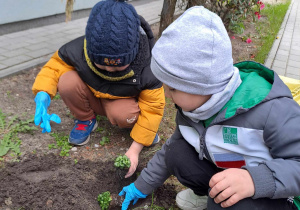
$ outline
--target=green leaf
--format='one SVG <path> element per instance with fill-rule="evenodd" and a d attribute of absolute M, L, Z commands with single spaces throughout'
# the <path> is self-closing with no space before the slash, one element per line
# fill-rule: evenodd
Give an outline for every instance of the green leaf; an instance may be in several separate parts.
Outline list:
<path fill-rule="evenodd" d="M 0 156 L 2 156 L 6 155 L 9 150 L 9 148 L 4 145 L 0 144 Z"/>

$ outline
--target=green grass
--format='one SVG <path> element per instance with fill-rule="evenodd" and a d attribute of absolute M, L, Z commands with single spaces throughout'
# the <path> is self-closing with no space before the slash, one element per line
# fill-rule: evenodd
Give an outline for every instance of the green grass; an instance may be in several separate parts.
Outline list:
<path fill-rule="evenodd" d="M 10 151 L 13 153 L 9 154 L 14 157 L 19 155 L 21 154 L 20 149 L 21 141 L 18 136 L 19 133 L 31 133 L 35 130 L 37 130 L 36 126 L 33 125 L 34 118 L 31 116 L 27 117 L 27 119 L 23 120 L 17 115 L 12 116 L 9 118 L 0 108 L 0 157 L 1 157 L 5 155 Z"/>
<path fill-rule="evenodd" d="M 260 46 L 256 55 L 255 60 L 255 61 L 260 63 L 264 63 L 267 56 L 279 31 L 284 18 L 287 11 L 291 2 L 291 0 L 289 0 L 284 3 L 271 5 L 267 4 L 266 6 L 261 12 L 262 17 L 266 17 L 266 20 L 260 21 L 259 20 L 256 29 L 257 27 L 257 30 L 261 36 L 261 39 Z"/>
<path fill-rule="evenodd" d="M 69 137 L 63 133 L 52 133 L 49 135 L 55 138 L 56 144 L 49 144 L 48 147 L 50 149 L 60 149 L 60 156 L 69 156 L 69 152 L 72 147 L 68 142 L 68 139 Z"/>

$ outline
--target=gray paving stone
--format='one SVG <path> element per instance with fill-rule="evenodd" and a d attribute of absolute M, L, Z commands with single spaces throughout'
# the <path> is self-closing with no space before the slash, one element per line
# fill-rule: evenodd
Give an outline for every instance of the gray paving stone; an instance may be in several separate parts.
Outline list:
<path fill-rule="evenodd" d="M 278 75 L 281 75 L 285 76 L 285 68 L 281 68 L 276 66 L 272 66 L 272 68 L 271 69 L 275 71 Z"/>
<path fill-rule="evenodd" d="M 293 42 L 289 41 L 284 41 L 286 42 L 282 41 L 280 42 L 280 46 L 291 46 L 291 43 Z"/>
<path fill-rule="evenodd" d="M 54 52 L 54 51 L 50 49 L 45 48 L 43 49 L 42 49 L 32 52 L 29 54 L 27 55 L 34 58 L 36 58 L 41 57 L 46 55 L 53 54 Z"/>
<path fill-rule="evenodd" d="M 286 77 L 288 77 L 299 80 L 300 78 L 300 76 L 299 75 L 289 74 L 290 73 L 286 74 Z"/>
<path fill-rule="evenodd" d="M 273 63 L 273 67 L 277 67 L 285 69 L 287 64 L 287 62 L 278 60 L 275 59 Z"/>
<path fill-rule="evenodd" d="M 272 69 L 272 61 L 273 60 L 270 59 L 266 60 L 266 62 L 264 64 L 267 68 Z"/>
<path fill-rule="evenodd" d="M 58 44 L 62 44 L 63 43 L 64 44 L 68 42 L 69 41 L 71 41 L 69 39 L 65 38 L 59 38 L 57 39 L 47 40 L 47 44 L 48 43 L 52 45 L 53 44 L 54 45 Z"/>
<path fill-rule="evenodd" d="M 28 33 L 33 34 L 41 34 L 46 30 L 42 27 L 38 27 L 38 28 L 29 29 L 28 32 Z"/>
<path fill-rule="evenodd" d="M 289 51 L 285 50 L 280 50 L 280 48 L 277 52 L 278 55 L 282 55 L 286 56 L 289 55 Z"/>
<path fill-rule="evenodd" d="M 7 65 L 1 64 L 1 61 L 0 64 L 0 70 L 4 69 L 8 67 Z"/>
<path fill-rule="evenodd" d="M 36 38 L 31 38 L 26 41 L 27 43 L 31 44 L 35 44 L 47 41 L 48 39 L 45 37 L 34 37 Z"/>
<path fill-rule="evenodd" d="M 17 64 L 19 64 L 26 61 L 33 59 L 28 56 L 24 55 L 20 55 L 18 56 L 17 56 L 1 61 L 1 65 L 2 64 L 9 66 L 13 66 Z"/>
<path fill-rule="evenodd" d="M 289 60 L 288 62 L 288 66 L 297 67 L 300 69 L 300 60 L 297 61 L 293 60 Z"/>
<path fill-rule="evenodd" d="M 291 50 L 300 50 L 299 46 L 296 46 L 292 45 L 291 48 Z"/>
<path fill-rule="evenodd" d="M 289 51 L 291 47 L 291 46 L 280 45 L 279 48 L 279 49 Z"/>
<path fill-rule="evenodd" d="M 3 48 L 0 47 L 0 55 L 4 55 L 7 50 Z"/>
<path fill-rule="evenodd" d="M 286 69 L 286 73 L 297 75 L 300 75 L 300 68 L 298 67 L 290 66 L 288 65 Z"/>
<path fill-rule="evenodd" d="M 8 57 L 14 57 L 20 55 L 25 54 L 29 52 L 29 50 L 24 48 L 18 48 L 20 49 L 11 50 L 5 53 L 7 54 L 4 54 Z"/>
<path fill-rule="evenodd" d="M 293 55 L 300 55 L 300 50 L 291 49 L 290 54 Z"/>
<path fill-rule="evenodd" d="M 2 48 L 6 49 L 7 50 L 14 50 L 22 48 L 29 45 L 29 43 L 25 42 L 17 42 L 19 43 L 15 43 L 3 46 Z"/>
<path fill-rule="evenodd" d="M 85 29 L 77 28 L 73 29 L 64 31 L 64 33 L 68 35 L 71 34 L 80 34 L 84 35 L 85 33 Z"/>
<path fill-rule="evenodd" d="M 298 61 L 300 61 L 300 55 L 290 55 L 289 58 L 289 60 Z"/>
<path fill-rule="evenodd" d="M 7 57 L 0 55 L 0 61 L 6 59 L 7 59 Z"/>
<path fill-rule="evenodd" d="M 275 60 L 280 61 L 287 62 L 289 57 L 287 56 L 281 55 L 277 55 L 275 58 Z"/>
<path fill-rule="evenodd" d="M 32 51 L 41 49 L 46 48 L 50 45 L 49 44 L 45 42 L 41 42 L 36 44 L 31 44 L 25 47 L 25 49 L 31 50 Z"/>

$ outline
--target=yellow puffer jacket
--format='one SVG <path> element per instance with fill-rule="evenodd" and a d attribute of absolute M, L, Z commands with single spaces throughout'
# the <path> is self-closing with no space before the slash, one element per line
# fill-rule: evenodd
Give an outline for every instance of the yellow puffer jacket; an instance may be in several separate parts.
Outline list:
<path fill-rule="evenodd" d="M 130 98 L 137 98 L 140 110 L 140 115 L 130 134 L 133 139 L 137 142 L 147 146 L 151 145 L 156 134 L 163 115 L 165 100 L 164 91 L 161 82 L 155 78 L 150 69 L 151 52 L 154 42 L 154 38 L 150 27 L 141 16 L 141 24 L 144 30 L 141 34 L 139 51 L 136 58 L 124 72 L 118 72 L 118 75 L 114 77 L 96 68 L 89 59 L 85 49 L 85 37 L 80 37 L 66 44 L 59 49 L 45 65 L 38 74 L 32 88 L 33 93 L 36 94 L 40 91 L 45 91 L 53 98 L 57 92 L 57 86 L 60 76 L 69 71 L 77 71 L 82 80 L 87 84 L 96 97 L 109 99 Z M 109 90 L 106 85 L 110 86 Z"/>

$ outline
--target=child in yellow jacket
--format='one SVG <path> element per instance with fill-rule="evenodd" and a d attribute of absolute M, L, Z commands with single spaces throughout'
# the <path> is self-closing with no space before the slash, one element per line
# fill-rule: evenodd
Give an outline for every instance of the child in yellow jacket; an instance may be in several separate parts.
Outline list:
<path fill-rule="evenodd" d="M 93 8 L 87 23 L 85 36 L 80 37 L 64 45 L 55 53 L 38 74 L 32 88 L 32 92 L 36 95 L 35 100 L 36 104 L 35 123 L 43 128 L 43 132 L 51 132 L 50 120 L 60 124 L 60 118 L 55 114 L 48 115 L 47 110 L 51 101 L 58 91 L 61 97 L 76 119 L 74 128 L 70 131 L 69 143 L 76 145 L 85 145 L 89 140 L 90 134 L 97 126 L 96 115 L 106 116 L 112 125 L 116 125 L 121 128 L 132 128 L 131 135 L 133 142 L 126 154 L 132 162 L 126 177 L 131 176 L 137 168 L 139 154 L 144 146 L 149 146 L 159 141 L 157 131 L 163 115 L 165 100 L 162 84 L 152 73 L 150 69 L 151 51 L 154 44 L 154 38 L 150 26 L 142 17 L 138 15 L 133 6 L 123 1 L 111 0 L 98 2 Z"/>

